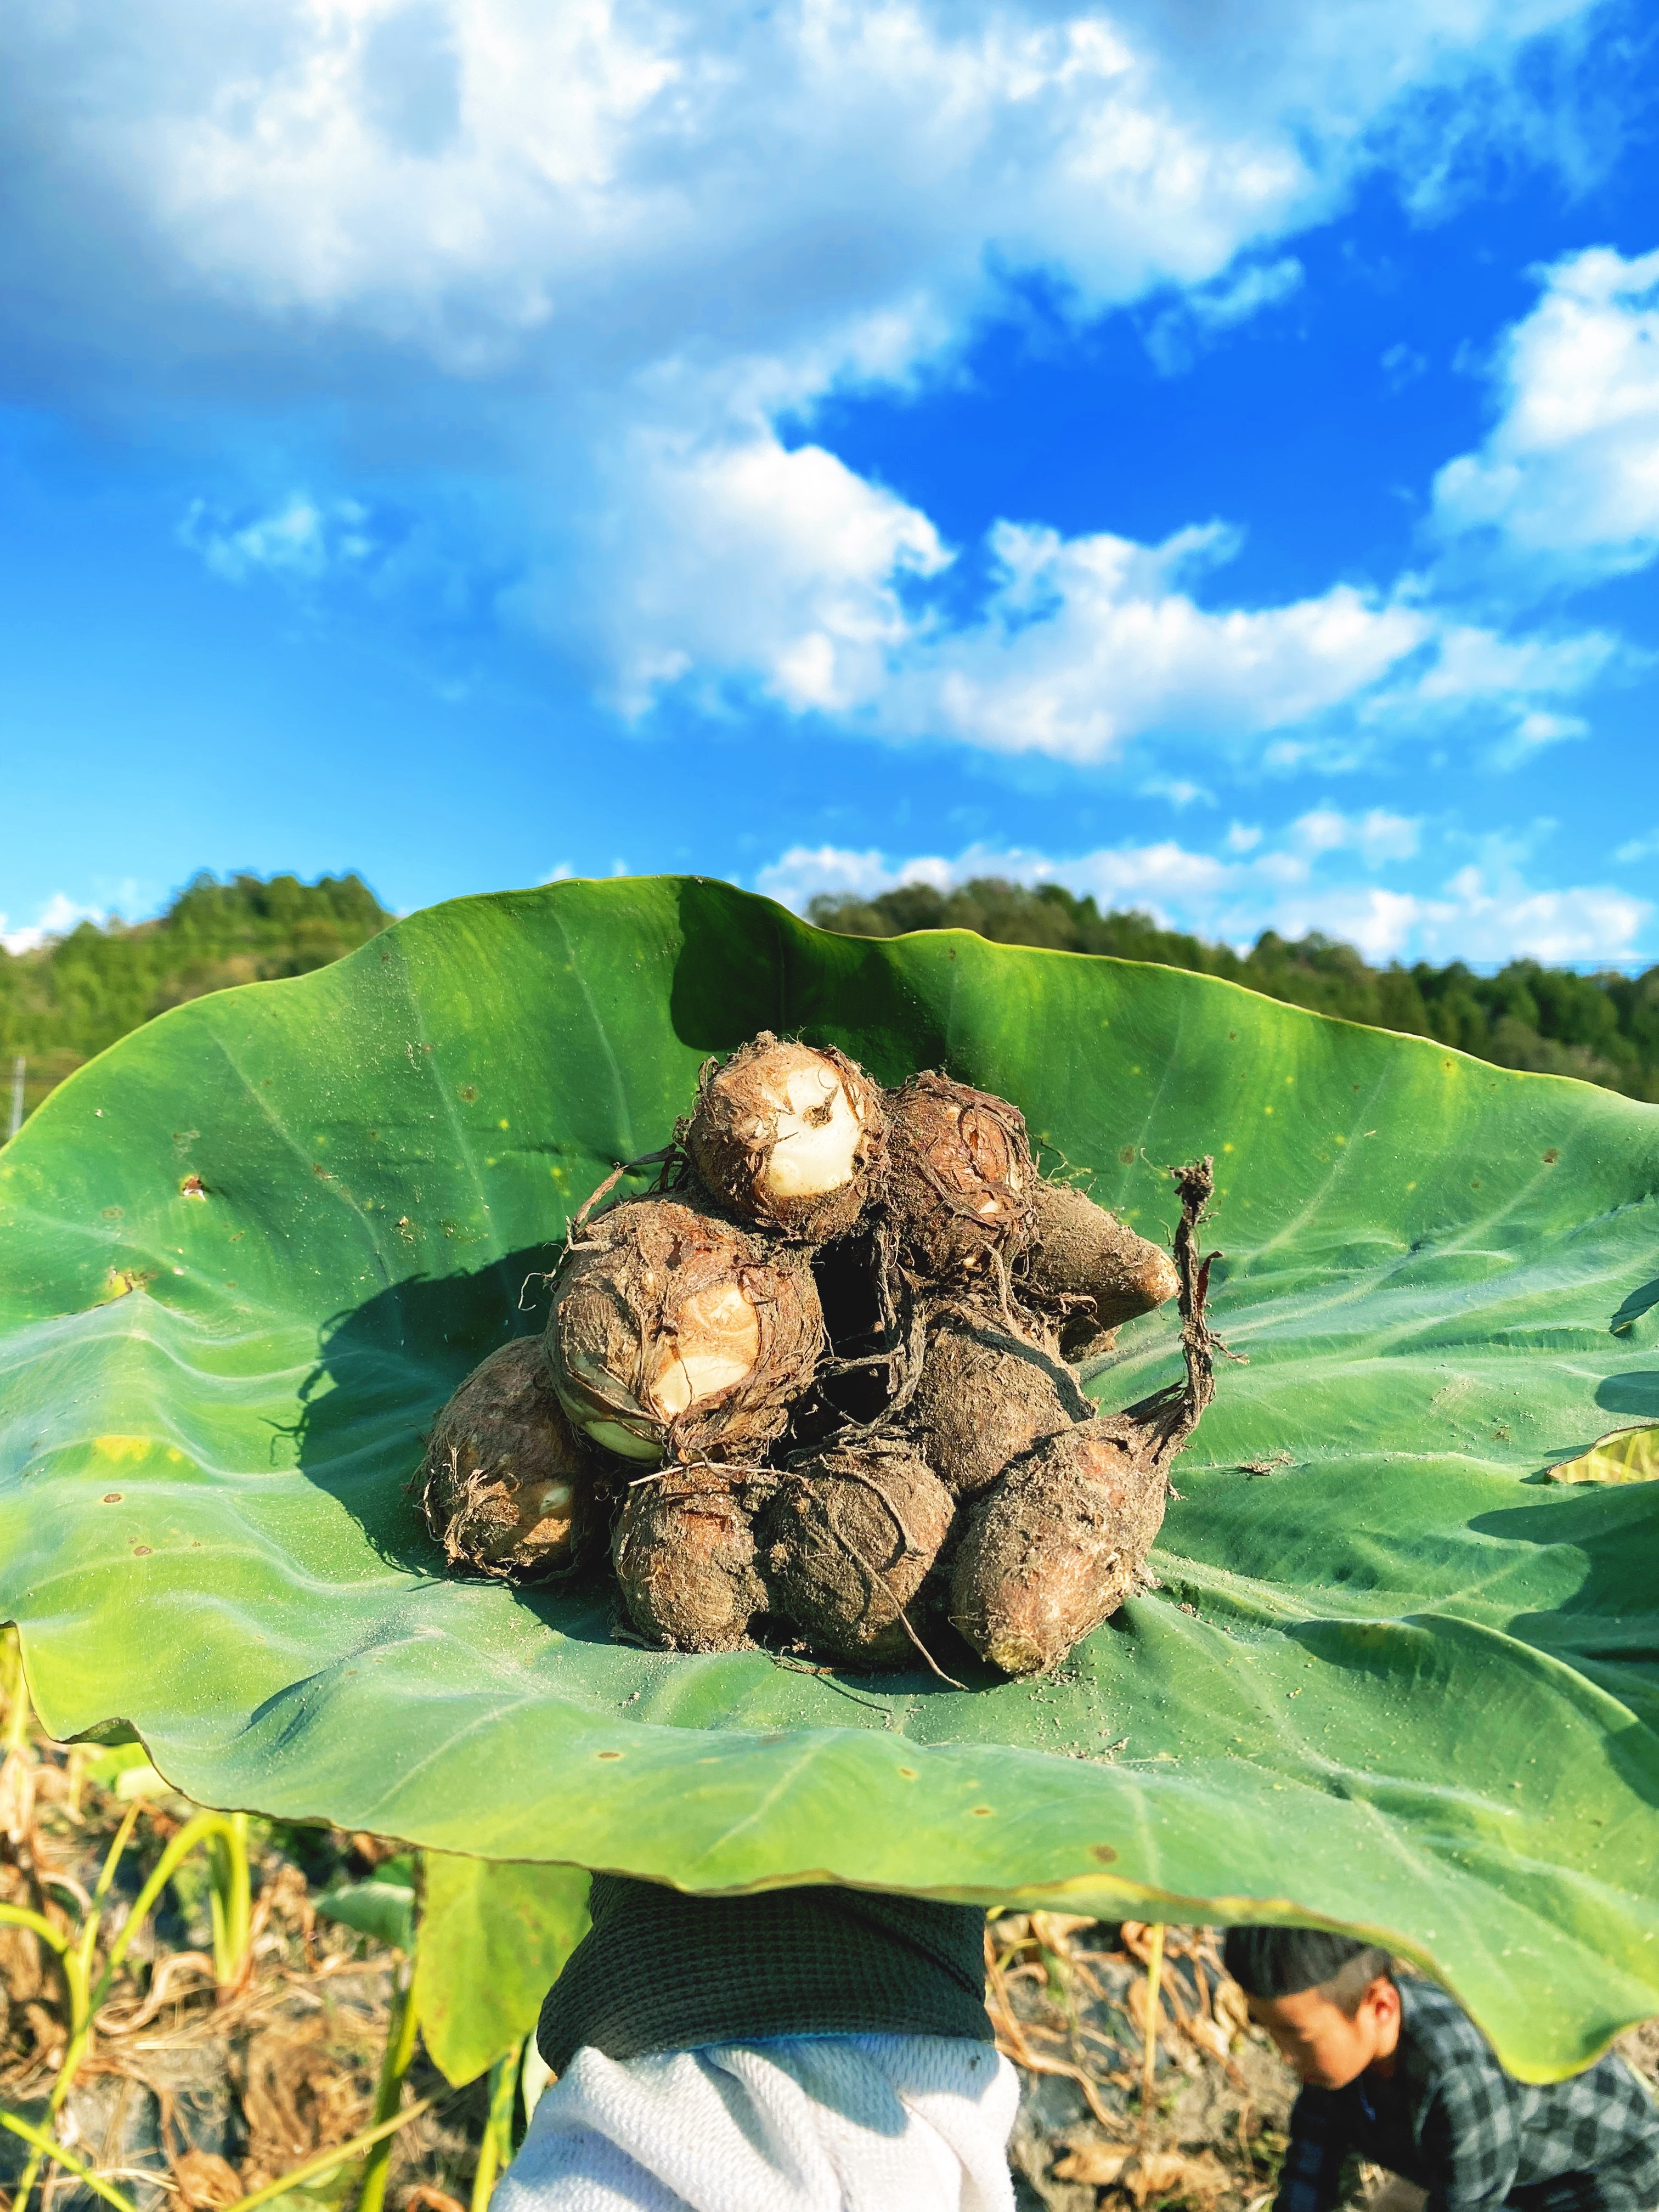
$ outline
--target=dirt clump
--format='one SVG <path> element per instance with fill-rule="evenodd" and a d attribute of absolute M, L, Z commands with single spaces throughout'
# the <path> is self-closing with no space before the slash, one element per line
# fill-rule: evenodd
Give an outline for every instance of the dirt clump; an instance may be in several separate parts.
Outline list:
<path fill-rule="evenodd" d="M 767 1591 L 759 1570 L 751 1515 L 739 1487 L 718 1468 L 674 1467 L 632 1485 L 615 1532 L 612 1559 L 629 1619 L 640 1635 L 677 1650 L 700 1653 L 731 1650 L 748 1642 L 750 1623 L 767 1605 Z"/>
<path fill-rule="evenodd" d="M 953 1283 L 990 1272 L 995 1261 L 1006 1265 L 1024 1249 L 1030 1233 L 1037 1177 L 1023 1116 L 1008 1101 L 926 1071 L 907 1082 L 891 1098 L 888 1203 L 901 1254 L 917 1272 L 939 1283 Z"/>
<path fill-rule="evenodd" d="M 1173 1258 L 1073 1188 L 1041 1177 L 1018 1106 L 933 1070 L 884 1092 L 846 1052 L 765 1032 L 701 1071 L 695 1103 L 662 1149 L 614 1169 L 572 1219 L 548 1285 L 551 1309 L 541 1344 L 505 1346 L 468 1380 L 441 1418 L 421 1478 L 428 1517 L 453 1563 L 526 1578 L 574 1570 L 605 1533 L 628 1634 L 672 1650 L 713 1653 L 757 1642 L 865 1668 L 925 1664 L 955 1683 L 939 1652 L 1019 1675 L 1048 1670 L 1136 1589 L 1157 1586 L 1146 1561 L 1169 1497 L 1169 1470 L 1212 1390 L 1212 1339 L 1203 1316 L 1208 1274 L 1194 1238 L 1213 1184 L 1209 1160 L 1171 1170 L 1182 1207 Z M 1179 1291 L 1185 1380 L 1116 1413 L 1096 1408 L 1073 1361 Z M 645 1194 L 614 1196 L 622 1177 L 652 1171 Z"/>
<path fill-rule="evenodd" d="M 1028 1263 L 1029 1279 L 1036 1290 L 1056 1300 L 1062 1314 L 1061 1345 L 1068 1358 L 1084 1358 L 1112 1348 L 1118 1326 L 1167 1302 L 1179 1293 L 1179 1275 L 1168 1251 L 1144 1237 L 1073 1185 L 1042 1179 L 1036 1184 Z"/>
<path fill-rule="evenodd" d="M 1156 1586 L 1146 1561 L 1163 1520 L 1170 1490 L 1169 1470 L 1212 1395 L 1214 1342 L 1204 1315 L 1209 1263 L 1197 1259 L 1194 1234 L 1214 1182 L 1207 1159 L 1176 1174 L 1183 1207 L 1176 1253 L 1181 1279 L 1185 1379 L 1119 1413 L 1101 1415 L 1051 1435 L 1010 1467 L 972 1505 L 953 1560 L 951 1611 L 952 1624 L 981 1656 L 1011 1675 L 1049 1669 L 1138 1588 Z"/>
<path fill-rule="evenodd" d="M 1094 1411 L 1070 1368 L 1034 1336 L 1014 1333 L 1000 1318 L 959 1307 L 944 1310 L 929 1328 L 924 1367 L 911 1407 L 921 1450 L 929 1464 L 959 1499 L 975 1497 L 1042 1439 L 1091 1417 Z"/>

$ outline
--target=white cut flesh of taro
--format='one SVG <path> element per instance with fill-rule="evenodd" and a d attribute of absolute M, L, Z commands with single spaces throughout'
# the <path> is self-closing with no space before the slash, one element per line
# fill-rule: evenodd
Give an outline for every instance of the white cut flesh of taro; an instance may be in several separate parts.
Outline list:
<path fill-rule="evenodd" d="M 714 1285 L 687 1299 L 680 1310 L 677 1342 L 650 1389 L 651 1402 L 660 1419 L 671 1421 L 693 1405 L 743 1382 L 753 1370 L 760 1353 L 759 1317 L 737 1282 Z"/>
<path fill-rule="evenodd" d="M 774 1200 L 807 1199 L 838 1191 L 851 1181 L 862 1124 L 836 1070 L 827 1062 L 793 1069 L 782 1086 L 782 1096 L 773 1095 L 775 1134 L 761 1179 Z"/>

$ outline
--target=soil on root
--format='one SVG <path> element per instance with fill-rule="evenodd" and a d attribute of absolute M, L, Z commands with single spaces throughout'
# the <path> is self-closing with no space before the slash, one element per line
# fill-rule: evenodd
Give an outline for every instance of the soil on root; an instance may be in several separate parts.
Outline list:
<path fill-rule="evenodd" d="M 639 1634 L 657 1644 L 680 1650 L 709 1652 L 735 1649 L 749 1642 L 750 1625 L 768 1605 L 750 1510 L 742 1486 L 718 1467 L 674 1468 L 633 1484 L 616 1529 L 612 1549 L 617 1577 L 629 1620 Z"/>
<path fill-rule="evenodd" d="M 1013 1334 L 999 1317 L 958 1306 L 937 1314 L 929 1328 L 924 1365 L 910 1409 L 921 1453 L 957 1498 L 970 1498 L 986 1489 L 1010 1466 L 1044 1438 L 1090 1419 L 1094 1410 L 1069 1368 L 1031 1337 Z"/>
<path fill-rule="evenodd" d="M 1204 1316 L 1210 1261 L 1199 1259 L 1195 1235 L 1212 1189 L 1212 1164 L 1207 1159 L 1173 1171 L 1183 1209 L 1175 1247 L 1181 1285 L 1184 1380 L 1116 1414 L 1102 1415 L 1052 1435 L 1016 1462 L 973 1503 L 953 1558 L 951 1603 L 951 1623 L 981 1656 L 1012 1675 L 1052 1668 L 1078 1640 L 1109 1616 L 1137 1585 L 1152 1582 L 1144 1564 L 1163 1517 L 1169 1492 L 1169 1469 L 1212 1396 L 1215 1342 Z"/>
<path fill-rule="evenodd" d="M 926 1649 L 914 1608 L 951 1528 L 954 1502 L 946 1488 L 918 1455 L 900 1442 L 875 1440 L 833 1447 L 796 1463 L 785 1474 L 761 1522 L 774 1609 L 789 1620 L 814 1652 L 871 1666 L 902 1664 Z"/>
<path fill-rule="evenodd" d="M 1061 1345 L 1069 1359 L 1093 1357 L 1111 1347 L 1118 1326 L 1178 1295 L 1181 1279 L 1173 1261 L 1163 1247 L 1145 1238 L 1073 1186 L 1043 1180 L 1036 1186 L 1034 1225 L 1024 1273 L 1030 1292 L 1054 1300 L 1062 1316 Z"/>
<path fill-rule="evenodd" d="M 1031 1228 L 1036 1176 L 1022 1114 L 1008 1102 L 930 1071 L 914 1077 L 890 1098 L 889 1167 L 886 1206 L 902 1256 L 918 1272 L 943 1285 L 1004 1269 L 1024 1249 Z"/>
<path fill-rule="evenodd" d="M 439 1414 L 416 1486 L 431 1534 L 443 1546 L 447 1565 L 531 1583 L 549 1579 L 574 1568 L 607 1529 L 612 1486 L 572 1429 L 554 1389 L 544 1344 L 539 1337 L 514 1340 L 495 1351 L 468 1376 Z"/>
<path fill-rule="evenodd" d="M 812 1380 L 823 1345 L 823 1321 L 812 1275 L 802 1258 L 768 1248 L 732 1224 L 665 1198 L 627 1200 L 587 1223 L 555 1270 L 547 1340 L 555 1386 L 570 1419 L 593 1443 L 635 1462 L 750 1458 L 784 1431 L 792 1406 Z"/>
<path fill-rule="evenodd" d="M 878 1087 L 838 1048 L 781 1042 L 771 1031 L 763 1031 L 725 1061 L 709 1060 L 700 1072 L 698 1103 L 675 1133 L 705 1187 L 738 1218 L 789 1239 L 817 1244 L 848 1233 L 880 1189 L 885 1163 L 885 1114 Z"/>

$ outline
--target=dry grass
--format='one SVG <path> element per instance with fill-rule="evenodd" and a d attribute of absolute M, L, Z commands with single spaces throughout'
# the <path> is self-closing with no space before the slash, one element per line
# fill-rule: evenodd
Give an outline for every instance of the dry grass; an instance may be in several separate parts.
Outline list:
<path fill-rule="evenodd" d="M 149 2212 L 214 2212 L 359 2131 L 368 2120 L 386 2039 L 397 1954 L 317 1915 L 314 1899 L 331 1884 L 367 1876 L 393 1847 L 368 1835 L 252 1823 L 254 1904 L 251 1967 L 240 1988 L 217 1989 L 201 1861 L 186 1861 L 97 2013 L 91 2043 L 58 2128 L 61 2142 Z M 1169 2205 L 1203 2212 L 1261 2212 L 1272 2198 L 1295 2085 L 1223 1971 L 1214 1930 L 1167 1928 L 1153 1993 L 1153 1930 L 1037 1911 L 1000 1915 L 987 1925 L 987 1996 L 1000 2046 L 1021 2071 L 1024 2094 L 1010 2156 L 1026 2212 L 1144 2212 Z M 0 1764 L 0 1901 L 40 1914 L 65 1935 L 76 1927 L 128 1803 L 88 1778 L 89 1754 L 26 1732 Z M 64 2049 L 69 2011 L 52 1955 L 29 1929 L 0 1925 L 0 2106 L 39 2122 Z M 386 2201 L 392 2212 L 465 2212 L 487 2115 L 484 2084 L 451 2093 L 418 2053 L 404 2095 L 439 2099 L 395 2139 Z M 140 1887 L 192 1808 L 166 1796 L 145 1802 L 108 1903 L 102 1942 L 117 1936 Z M 332 2212 L 355 2197 L 360 2168 L 280 2198 L 278 2212 Z M 70 2175 L 51 2171 L 34 2199 L 47 2212 L 95 2212 L 96 2199 Z M 1626 2040 L 1632 2060 L 1659 2081 L 1659 2022 Z M 21 2168 L 23 2145 L 0 2136 L 0 2212 Z"/>
<path fill-rule="evenodd" d="M 240 1989 L 217 1990 L 200 1860 L 186 1861 L 150 1923 L 140 1930 L 95 2023 L 58 2130 L 59 2141 L 141 2207 L 221 2208 L 351 2136 L 368 2123 L 386 2035 L 396 1954 L 315 1914 L 313 1897 L 334 1881 L 362 1877 L 387 1848 L 368 1838 L 252 1824 L 254 1905 L 251 1969 Z M 76 1929 L 128 1805 L 87 1779 L 88 1753 L 30 1735 L 9 1752 L 0 1772 L 0 1901 L 37 1912 L 67 1936 Z M 69 2019 L 64 1988 L 49 1952 L 29 1929 L 0 1926 L 0 2106 L 39 2124 L 64 2051 Z M 441 2212 L 468 2198 L 485 2115 L 483 2086 L 453 2094 L 418 2057 L 406 2094 L 441 2100 L 395 2138 L 388 2203 Z M 109 1899 L 99 1948 L 118 1935 L 141 1885 L 192 1808 L 167 1796 L 144 1804 Z M 95 2199 L 69 2175 L 47 2168 L 35 2200 L 47 2212 L 93 2212 Z M 349 2168 L 283 2202 L 287 2212 L 318 2212 L 352 2194 L 357 2172 Z M 24 2145 L 0 2137 L 0 2184 L 9 2193 L 23 2166 Z"/>

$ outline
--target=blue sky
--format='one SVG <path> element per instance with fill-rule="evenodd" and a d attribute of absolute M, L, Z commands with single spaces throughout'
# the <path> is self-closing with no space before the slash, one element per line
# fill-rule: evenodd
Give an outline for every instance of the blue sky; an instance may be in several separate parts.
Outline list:
<path fill-rule="evenodd" d="M 1321 927 L 1381 957 L 1659 960 L 1659 35 L 1640 10 L 1557 0 L 1139 0 L 1091 13 L 1042 1 L 675 6 L 672 0 L 135 0 L 118 15 L 64 0 L 14 21 L 7 129 L 4 613 L 0 936 L 15 948 L 83 914 L 153 912 L 197 867 L 361 871 L 396 908 L 569 873 L 697 869 L 785 897 L 993 872 L 1060 881 L 1216 937 Z"/>

